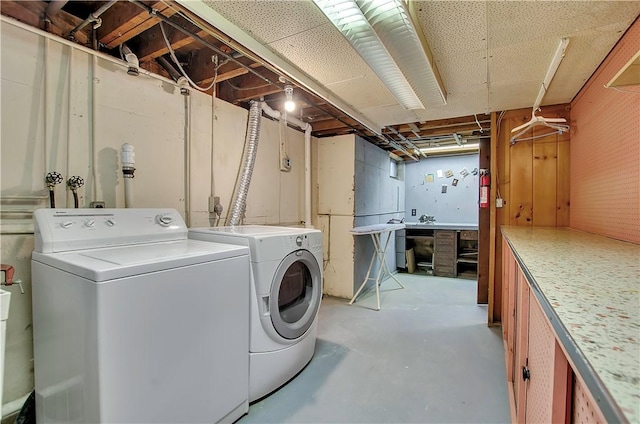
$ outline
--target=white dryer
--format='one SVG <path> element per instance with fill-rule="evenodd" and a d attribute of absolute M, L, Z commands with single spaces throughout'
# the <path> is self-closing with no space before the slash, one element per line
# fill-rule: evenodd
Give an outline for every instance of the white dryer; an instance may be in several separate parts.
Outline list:
<path fill-rule="evenodd" d="M 249 401 L 253 402 L 275 390 L 295 376 L 311 359 L 315 350 L 317 327 L 317 318 L 322 296 L 322 233 L 318 230 L 312 229 L 269 226 L 249 225 L 241 226 L 206 228 L 191 228 L 188 236 L 193 239 L 249 246 L 251 264 L 250 341 Z"/>
<path fill-rule="evenodd" d="M 35 212 L 35 250 L 32 257 L 33 311 L 36 413 L 38 422 L 169 423 L 233 422 L 248 411 L 248 407 L 249 257 L 247 247 L 189 240 L 185 224 L 177 211 L 170 209 L 40 209 Z"/>

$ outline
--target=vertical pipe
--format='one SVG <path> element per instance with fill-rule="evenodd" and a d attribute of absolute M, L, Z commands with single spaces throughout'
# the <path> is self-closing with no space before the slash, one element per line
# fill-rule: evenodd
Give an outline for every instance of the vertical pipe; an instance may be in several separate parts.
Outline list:
<path fill-rule="evenodd" d="M 185 222 L 188 228 L 190 226 L 191 200 L 190 192 L 191 188 L 191 145 L 190 122 L 190 114 L 191 108 L 190 106 L 191 96 L 184 96 L 184 150 L 185 159 L 184 167 L 185 185 L 184 189 L 185 209 Z"/>
<path fill-rule="evenodd" d="M 50 169 L 50 162 L 48 157 L 50 148 L 49 143 L 49 130 L 48 107 L 49 96 L 48 95 L 48 66 L 50 42 L 49 38 L 44 38 L 43 63 L 43 140 L 43 167 L 44 165 L 43 174 L 44 175 L 51 171 Z"/>
<path fill-rule="evenodd" d="M 92 193 L 91 200 L 95 201 L 100 199 L 97 192 L 98 188 L 96 166 L 97 168 L 97 154 L 96 137 L 97 133 L 96 129 L 97 125 L 96 121 L 97 119 L 97 115 L 96 111 L 97 101 L 96 89 L 98 84 L 96 75 L 97 65 L 97 56 L 93 55 L 91 65 L 91 144 L 91 154 L 92 162 L 91 166 L 92 186 Z"/>
<path fill-rule="evenodd" d="M 311 134 L 312 130 L 311 125 L 307 124 L 307 127 L 305 131 L 305 211 L 305 228 L 312 228 L 311 215 Z"/>
<path fill-rule="evenodd" d="M 66 175 L 71 175 L 70 170 L 70 163 L 71 145 L 70 141 L 71 135 L 71 127 L 72 105 L 72 87 L 73 77 L 72 73 L 73 65 L 73 56 L 74 48 L 69 47 L 68 71 L 68 75 L 67 110 L 67 129 L 66 152 Z M 69 197 L 68 192 L 65 192 L 65 207 L 69 207 Z"/>

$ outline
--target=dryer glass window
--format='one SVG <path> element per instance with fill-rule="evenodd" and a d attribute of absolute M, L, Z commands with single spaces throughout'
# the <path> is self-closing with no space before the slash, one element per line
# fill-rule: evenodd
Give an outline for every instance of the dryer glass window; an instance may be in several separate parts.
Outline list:
<path fill-rule="evenodd" d="M 288 268 L 283 277 L 278 296 L 278 305 L 281 317 L 286 323 L 293 323 L 301 319 L 309 306 L 312 289 L 312 281 L 310 273 L 307 267 L 302 262 L 296 262 Z"/>
<path fill-rule="evenodd" d="M 308 250 L 298 250 L 287 255 L 280 264 L 274 275 L 269 300 L 269 306 L 271 321 L 276 332 L 285 339 L 294 340 L 302 336 L 309 328 L 315 319 L 320 304 L 322 291 L 321 282 L 321 271 L 317 260 Z"/>

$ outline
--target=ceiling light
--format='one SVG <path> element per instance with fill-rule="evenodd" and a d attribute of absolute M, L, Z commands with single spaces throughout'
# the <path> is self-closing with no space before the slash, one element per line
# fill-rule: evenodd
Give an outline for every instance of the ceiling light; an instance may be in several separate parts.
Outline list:
<path fill-rule="evenodd" d="M 286 98 L 286 100 L 284 104 L 284 107 L 287 112 L 292 112 L 295 110 L 296 106 L 294 101 L 293 100 L 293 89 L 291 85 L 290 84 L 286 84 L 284 89 Z"/>
<path fill-rule="evenodd" d="M 438 154 L 447 153 L 458 153 L 474 151 L 479 150 L 479 143 L 465 143 L 467 144 L 457 145 L 459 144 L 452 145 L 438 146 L 421 148 L 420 151 L 427 155 L 431 153 L 440 153 Z"/>
<path fill-rule="evenodd" d="M 331 21 L 355 49 L 403 107 L 408 110 L 424 109 L 428 106 L 442 105 L 446 103 L 446 95 L 429 49 L 418 25 L 416 25 L 404 0 L 312 0 Z"/>

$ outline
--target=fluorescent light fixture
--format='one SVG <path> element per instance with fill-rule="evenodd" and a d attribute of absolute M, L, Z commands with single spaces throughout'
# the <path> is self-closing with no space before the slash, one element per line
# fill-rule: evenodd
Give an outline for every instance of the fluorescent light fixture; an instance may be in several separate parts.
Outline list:
<path fill-rule="evenodd" d="M 287 112 L 292 112 L 295 110 L 296 106 L 292 96 L 293 96 L 293 89 L 291 85 L 290 84 L 286 84 L 284 89 L 285 93 L 286 100 L 284 104 L 284 107 Z"/>
<path fill-rule="evenodd" d="M 331 21 L 379 78 L 403 107 L 408 110 L 421 110 L 428 106 L 442 105 L 446 103 L 446 95 L 436 68 L 419 26 L 415 24 L 404 0 L 312 0 Z"/>
<path fill-rule="evenodd" d="M 472 151 L 479 150 L 479 143 L 466 143 L 468 144 L 457 145 L 459 144 L 452 145 L 438 146 L 421 148 L 420 151 L 428 156 L 431 153 L 440 153 L 438 154 L 447 153 L 459 153 L 468 152 Z"/>

